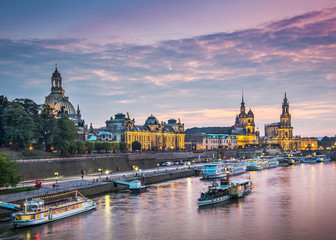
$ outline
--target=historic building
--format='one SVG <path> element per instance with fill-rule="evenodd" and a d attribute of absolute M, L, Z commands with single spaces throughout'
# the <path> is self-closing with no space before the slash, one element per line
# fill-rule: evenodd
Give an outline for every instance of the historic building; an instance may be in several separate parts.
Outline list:
<path fill-rule="evenodd" d="M 251 109 L 250 108 L 247 114 L 246 112 L 244 98 L 243 93 L 242 96 L 242 100 L 240 110 L 240 112 L 236 117 L 235 123 L 233 127 L 232 134 L 233 134 L 237 137 L 238 141 L 238 147 L 245 147 L 249 145 L 255 145 L 259 144 L 260 137 L 258 127 L 256 130 L 255 128 L 254 115 Z"/>
<path fill-rule="evenodd" d="M 65 95 L 65 91 L 62 87 L 62 79 L 61 75 L 58 71 L 56 63 L 54 74 L 52 74 L 51 81 L 51 91 L 49 95 L 45 97 L 45 105 L 49 105 L 53 110 L 53 112 L 56 118 L 60 117 L 61 114 L 66 114 L 75 124 L 77 128 L 78 134 L 78 139 L 85 140 L 85 127 L 84 125 L 85 121 L 81 118 L 81 114 L 79 109 L 79 105 L 77 105 L 77 110 L 75 110 L 74 106 L 70 103 L 69 98 Z"/>
<path fill-rule="evenodd" d="M 235 135 L 219 134 L 206 134 L 203 139 L 203 145 L 202 143 L 203 148 L 208 150 L 215 149 L 223 148 L 226 149 L 234 149 L 236 148 L 238 144 L 238 140 L 236 136 Z"/>
<path fill-rule="evenodd" d="M 142 150 L 177 150 L 185 148 L 185 141 L 184 124 L 181 124 L 180 119 L 178 122 L 174 119 L 168 120 L 168 123 L 162 122 L 161 123 L 152 115 L 147 118 L 147 120 L 143 126 L 135 126 L 133 120 L 133 125 L 129 125 L 125 133 L 125 141 L 127 144 L 129 150 L 132 150 L 132 142 L 136 141 L 140 142 Z"/>
<path fill-rule="evenodd" d="M 316 150 L 318 147 L 317 138 L 302 138 L 299 136 L 293 136 L 293 128 L 291 125 L 291 115 L 289 112 L 289 102 L 285 92 L 285 95 L 282 104 L 282 112 L 280 116 L 280 122 L 273 123 L 269 124 L 265 124 L 265 137 L 262 141 L 266 144 L 276 144 L 280 146 L 283 151 L 294 151 L 304 149 L 309 149 Z"/>

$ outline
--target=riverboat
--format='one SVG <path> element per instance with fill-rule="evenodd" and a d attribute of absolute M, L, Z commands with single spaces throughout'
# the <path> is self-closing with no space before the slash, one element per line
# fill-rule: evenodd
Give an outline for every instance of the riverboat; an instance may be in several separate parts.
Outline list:
<path fill-rule="evenodd" d="M 230 176 L 241 174 L 246 172 L 247 169 L 246 164 L 245 162 L 240 162 L 242 163 L 232 163 L 228 165 L 227 169 L 229 172 Z"/>
<path fill-rule="evenodd" d="M 226 163 L 225 163 L 221 161 L 215 161 L 217 162 L 209 163 L 205 164 L 203 170 L 202 169 L 201 175 L 203 175 L 203 179 L 209 179 L 220 178 L 226 175 Z"/>
<path fill-rule="evenodd" d="M 220 184 L 219 186 L 216 186 L 214 181 L 212 186 L 209 186 L 207 191 L 206 192 L 202 192 L 200 198 L 198 199 L 198 203 L 199 207 L 212 204 L 223 202 L 231 198 L 232 197 L 229 193 L 230 182 L 229 179 L 221 179 Z"/>
<path fill-rule="evenodd" d="M 331 160 L 331 158 L 325 155 L 316 155 L 316 161 L 319 162 L 327 162 Z"/>
<path fill-rule="evenodd" d="M 304 163 L 317 163 L 317 161 L 316 157 L 311 156 L 308 156 L 301 158 L 301 162 Z"/>
<path fill-rule="evenodd" d="M 68 195 L 75 192 L 75 197 L 69 198 L 65 198 L 54 201 L 47 203 L 41 198 L 33 199 L 29 201 L 26 200 L 24 204 L 24 210 L 13 214 L 13 218 L 12 222 L 14 227 L 23 227 L 36 225 L 58 220 L 91 210 L 96 208 L 97 203 L 91 200 L 86 198 L 77 191 L 72 191 L 72 192 L 61 194 L 56 196 L 64 195 Z M 51 198 L 55 196 L 49 196 L 46 198 Z M 79 197 L 77 193 L 81 195 Z"/>
<path fill-rule="evenodd" d="M 223 202 L 230 199 L 231 198 L 238 198 L 251 191 L 252 187 L 252 182 L 248 179 L 244 180 L 232 181 L 229 180 L 229 176 L 226 176 L 228 177 L 220 180 L 220 185 L 216 186 L 214 181 L 212 186 L 209 186 L 207 192 L 203 193 L 202 191 L 200 198 L 198 199 L 198 203 L 199 207 L 212 204 Z"/>
<path fill-rule="evenodd" d="M 276 159 L 272 159 L 270 160 L 266 160 L 264 161 L 264 165 L 266 169 L 270 168 L 274 168 L 279 166 L 279 161 Z"/>
<path fill-rule="evenodd" d="M 232 181 L 230 186 L 229 189 L 229 195 L 232 197 L 237 198 L 242 197 L 242 196 L 252 190 L 252 184 L 251 180 L 247 179 L 242 179 L 244 180 Z"/>
<path fill-rule="evenodd" d="M 248 171 L 252 171 L 263 170 L 265 167 L 263 162 L 264 161 L 260 160 L 251 159 L 247 161 L 247 169 Z"/>

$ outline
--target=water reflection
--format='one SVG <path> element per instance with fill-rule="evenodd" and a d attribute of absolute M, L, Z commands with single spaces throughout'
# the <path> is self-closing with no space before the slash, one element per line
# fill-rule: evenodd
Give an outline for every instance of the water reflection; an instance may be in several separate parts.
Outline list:
<path fill-rule="evenodd" d="M 334 225 L 336 218 L 336 211 L 334 205 L 336 197 L 336 189 L 334 185 L 336 179 L 335 163 L 310 164 L 278 168 L 248 173 L 233 178 L 250 178 L 253 183 L 253 189 L 251 193 L 240 199 L 234 199 L 215 205 L 198 208 L 197 200 L 204 186 L 210 185 L 210 182 L 200 181 L 199 177 L 194 177 L 166 182 L 151 186 L 148 192 L 137 195 L 126 193 L 109 194 L 96 197 L 98 204 L 97 210 L 51 223 L 30 228 L 18 229 L 11 229 L 9 223 L 0 223 L 0 239 L 115 239 L 230 239 L 332 239 L 336 232 Z"/>

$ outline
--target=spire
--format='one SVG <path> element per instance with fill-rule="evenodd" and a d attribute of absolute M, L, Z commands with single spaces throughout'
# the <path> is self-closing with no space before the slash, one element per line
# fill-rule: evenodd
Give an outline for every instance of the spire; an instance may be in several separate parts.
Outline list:
<path fill-rule="evenodd" d="M 57 64 L 55 64 L 55 71 L 59 71 L 57 69 Z"/>
<path fill-rule="evenodd" d="M 285 93 L 283 103 L 284 105 L 288 105 L 288 100 L 286 96 L 286 91 Z"/>
<path fill-rule="evenodd" d="M 242 104 L 241 102 L 242 106 L 245 104 L 244 102 L 243 89 L 242 91 Z"/>

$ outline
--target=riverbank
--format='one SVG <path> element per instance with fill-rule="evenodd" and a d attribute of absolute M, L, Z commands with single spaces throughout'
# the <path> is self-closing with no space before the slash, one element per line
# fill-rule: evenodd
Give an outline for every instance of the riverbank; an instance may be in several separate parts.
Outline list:
<path fill-rule="evenodd" d="M 60 183 L 56 187 L 50 186 L 43 187 L 37 190 L 12 194 L 5 195 L 1 196 L 1 201 L 10 202 L 16 204 L 23 205 L 25 199 L 29 199 L 33 198 L 53 196 L 61 195 L 69 191 L 77 190 L 83 194 L 84 196 L 89 197 L 106 193 L 116 192 L 127 189 L 129 188 L 127 186 L 117 185 L 113 182 L 117 180 L 125 181 L 140 180 L 146 185 L 158 183 L 175 179 L 188 177 L 192 176 L 196 176 L 196 172 L 193 167 L 179 168 L 181 169 L 166 170 L 162 169 L 162 170 L 149 173 L 145 174 L 145 176 L 129 175 L 125 175 L 118 177 L 112 177 L 107 180 L 102 178 L 99 182 L 99 179 L 93 180 L 75 180 L 70 182 Z M 0 218 L 10 217 L 11 212 L 3 210 L 0 210 Z"/>

